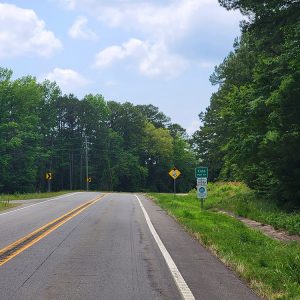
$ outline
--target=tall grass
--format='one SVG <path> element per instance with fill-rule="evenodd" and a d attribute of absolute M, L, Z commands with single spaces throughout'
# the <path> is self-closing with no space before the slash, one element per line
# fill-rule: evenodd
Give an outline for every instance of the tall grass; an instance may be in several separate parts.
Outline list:
<path fill-rule="evenodd" d="M 42 193 L 28 193 L 20 194 L 22 193 L 8 194 L 1 194 L 0 197 L 0 201 L 22 200 L 40 199 L 54 197 L 59 196 L 70 192 L 68 191 L 62 191 L 58 192 Z"/>
<path fill-rule="evenodd" d="M 298 242 L 290 243 L 286 244 L 272 239 L 257 231 L 249 228 L 239 221 L 226 215 L 217 212 L 204 210 L 200 212 L 200 204 L 194 193 L 187 196 L 174 197 L 169 194 L 150 194 L 160 206 L 173 216 L 191 232 L 226 264 L 238 273 L 239 276 L 243 277 L 256 292 L 262 296 L 269 299 L 300 299 L 300 247 Z M 216 190 L 223 196 L 223 192 L 233 195 L 236 190 L 244 189 L 244 186 L 231 187 L 225 186 L 223 191 L 219 185 Z M 210 186 L 210 196 L 205 206 L 211 206 L 217 199 L 209 199 L 213 193 Z"/>
<path fill-rule="evenodd" d="M 209 196 L 205 204 L 207 208 L 214 209 L 220 209 L 232 212 L 239 216 L 246 217 L 265 224 L 269 224 L 276 228 L 285 230 L 292 234 L 300 234 L 300 212 L 287 212 L 276 205 L 276 203 L 258 196 L 257 196 L 255 192 L 250 189 L 245 185 L 241 183 L 215 183 L 213 184 L 209 184 L 208 188 Z"/>
<path fill-rule="evenodd" d="M 11 204 L 9 199 L 5 197 L 1 197 L 3 198 L 0 198 L 0 211 L 5 210 L 11 208 L 15 206 L 17 206 L 17 204 Z"/>
<path fill-rule="evenodd" d="M 13 194 L 0 194 L 0 211 L 5 210 L 19 205 L 21 204 L 15 203 L 11 203 L 11 201 L 16 200 L 21 200 L 40 199 L 54 197 L 62 195 L 68 193 L 68 191 L 61 191 L 61 192 L 41 193 L 31 193 L 17 194 L 19 193 Z"/>

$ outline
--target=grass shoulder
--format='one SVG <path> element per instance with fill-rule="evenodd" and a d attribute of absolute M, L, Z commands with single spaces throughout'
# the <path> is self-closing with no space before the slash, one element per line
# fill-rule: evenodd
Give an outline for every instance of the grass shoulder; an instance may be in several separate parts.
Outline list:
<path fill-rule="evenodd" d="M 200 211 L 200 204 L 194 192 L 186 196 L 175 197 L 170 194 L 151 194 L 150 195 L 156 202 L 159 205 L 180 222 L 187 230 L 193 234 L 208 248 L 213 252 L 227 265 L 248 282 L 249 286 L 262 296 L 268 299 L 299 299 L 300 291 L 300 247 L 298 242 L 290 243 L 286 244 L 272 239 L 257 231 L 247 227 L 239 221 L 226 215 L 210 210 Z M 217 199 L 208 199 L 206 206 L 212 207 L 212 203 Z"/>
<path fill-rule="evenodd" d="M 287 231 L 291 234 L 296 234 L 300 235 L 300 212 L 296 211 L 288 212 L 279 207 L 275 203 L 261 197 L 257 196 L 255 192 L 247 187 L 245 184 L 239 183 L 224 183 L 220 182 L 220 183 L 209 184 L 209 197 L 206 202 L 206 208 L 211 209 L 220 209 L 232 212 L 237 215 L 251 219 L 262 223 L 271 225 L 276 229 L 281 229 Z"/>
<path fill-rule="evenodd" d="M 6 202 L 14 200 L 24 200 L 41 199 L 55 197 L 60 196 L 71 192 L 69 191 L 58 191 L 60 192 L 40 193 L 20 193 L 10 194 L 1 194 L 0 197 L 0 202 Z"/>
<path fill-rule="evenodd" d="M 21 205 L 15 202 L 15 201 L 22 200 L 42 199 L 60 196 L 71 192 L 67 191 L 60 191 L 60 192 L 40 193 L 30 193 L 18 194 L 20 193 L 12 194 L 1 194 L 0 197 L 0 211 L 6 210 Z M 11 201 L 14 201 L 14 202 L 15 203 L 11 203 Z"/>
<path fill-rule="evenodd" d="M 15 203 L 13 204 L 9 203 L 5 203 L 0 201 L 0 212 L 14 207 L 19 206 L 19 204 L 15 204 Z"/>

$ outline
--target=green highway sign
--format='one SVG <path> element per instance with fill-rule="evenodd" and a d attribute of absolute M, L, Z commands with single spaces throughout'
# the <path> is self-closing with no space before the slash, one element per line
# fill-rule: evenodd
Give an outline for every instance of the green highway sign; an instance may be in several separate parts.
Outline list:
<path fill-rule="evenodd" d="M 195 170 L 195 177 L 198 178 L 207 178 L 208 176 L 208 168 L 206 167 L 196 167 Z"/>

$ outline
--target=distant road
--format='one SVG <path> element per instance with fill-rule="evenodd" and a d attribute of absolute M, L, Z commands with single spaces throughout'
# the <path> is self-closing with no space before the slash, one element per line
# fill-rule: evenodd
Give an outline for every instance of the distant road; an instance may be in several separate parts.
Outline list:
<path fill-rule="evenodd" d="M 83 192 L 43 201 L 28 203 L 11 211 L 0 214 L 0 299 L 106 299 L 111 300 L 158 299 L 243 300 L 259 299 L 238 278 L 188 234 L 171 218 L 151 201 L 140 195 L 128 194 L 110 194 Z"/>

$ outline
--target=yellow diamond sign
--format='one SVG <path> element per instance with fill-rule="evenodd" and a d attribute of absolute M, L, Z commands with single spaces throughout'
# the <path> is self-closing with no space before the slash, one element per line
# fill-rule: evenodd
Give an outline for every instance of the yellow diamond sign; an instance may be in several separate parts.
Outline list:
<path fill-rule="evenodd" d="M 178 169 L 174 167 L 174 168 L 169 171 L 169 175 L 175 180 L 179 177 L 181 173 Z"/>
<path fill-rule="evenodd" d="M 52 180 L 52 173 L 51 172 L 47 172 L 45 175 L 45 179 L 49 181 L 50 180 Z"/>

